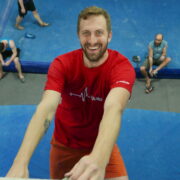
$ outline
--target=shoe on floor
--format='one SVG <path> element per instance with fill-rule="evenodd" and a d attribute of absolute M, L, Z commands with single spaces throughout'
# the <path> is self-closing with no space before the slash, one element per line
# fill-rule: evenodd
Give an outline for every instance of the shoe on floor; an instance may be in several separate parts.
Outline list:
<path fill-rule="evenodd" d="M 154 88 L 154 87 L 150 85 L 149 87 L 146 87 L 145 92 L 146 93 L 148 94 L 152 92 Z"/>
<path fill-rule="evenodd" d="M 23 77 L 20 78 L 19 76 L 19 79 L 21 83 L 25 83 L 25 78 Z"/>

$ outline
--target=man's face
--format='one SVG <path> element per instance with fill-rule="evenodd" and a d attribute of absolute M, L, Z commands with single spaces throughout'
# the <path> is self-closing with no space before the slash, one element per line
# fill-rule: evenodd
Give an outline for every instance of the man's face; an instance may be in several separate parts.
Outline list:
<path fill-rule="evenodd" d="M 162 36 L 158 35 L 160 36 L 156 36 L 154 41 L 156 46 L 159 46 L 161 44 L 162 40 Z"/>
<path fill-rule="evenodd" d="M 85 56 L 88 60 L 92 62 L 96 62 L 102 59 L 107 49 L 108 43 L 109 43 L 111 39 L 112 33 L 108 33 L 107 28 L 106 20 L 105 20 L 104 16 L 100 15 L 97 16 L 93 15 L 91 16 L 89 16 L 86 20 L 82 19 L 81 19 L 80 23 L 79 32 L 79 37 L 82 48 Z"/>

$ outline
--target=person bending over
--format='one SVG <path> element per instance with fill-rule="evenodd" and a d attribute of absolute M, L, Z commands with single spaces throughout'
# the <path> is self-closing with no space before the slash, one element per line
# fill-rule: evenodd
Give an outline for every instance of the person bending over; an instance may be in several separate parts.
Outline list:
<path fill-rule="evenodd" d="M 20 78 L 20 81 L 24 83 L 25 79 L 23 73 L 22 75 L 22 70 L 21 65 L 19 59 L 20 53 L 20 49 L 16 47 L 14 40 L 10 39 L 1 39 L 0 42 L 0 79 L 2 79 L 4 75 L 3 68 L 3 66 L 9 66 L 13 61 L 15 65 L 15 68 L 17 69 L 19 80 Z"/>

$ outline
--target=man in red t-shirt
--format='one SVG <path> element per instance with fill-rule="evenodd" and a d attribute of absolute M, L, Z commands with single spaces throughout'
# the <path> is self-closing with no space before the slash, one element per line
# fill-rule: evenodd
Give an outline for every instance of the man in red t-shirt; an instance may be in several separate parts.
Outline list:
<path fill-rule="evenodd" d="M 107 48 L 112 36 L 110 18 L 107 12 L 101 8 L 93 6 L 85 9 L 81 12 L 78 18 L 78 26 L 77 30 L 82 48 L 57 57 L 52 63 L 49 69 L 43 97 L 27 129 L 24 139 L 13 165 L 7 175 L 9 177 L 28 177 L 28 163 L 39 141 L 47 129 L 55 113 L 55 128 L 51 143 L 50 167 L 51 173 L 51 178 L 56 179 L 62 179 L 64 176 L 74 180 L 87 180 L 91 179 L 96 180 L 128 180 L 128 176 L 119 150 L 115 143 L 120 129 L 122 114 L 130 96 L 135 79 L 135 73 L 133 68 L 128 59 L 116 51 L 108 49 Z"/>

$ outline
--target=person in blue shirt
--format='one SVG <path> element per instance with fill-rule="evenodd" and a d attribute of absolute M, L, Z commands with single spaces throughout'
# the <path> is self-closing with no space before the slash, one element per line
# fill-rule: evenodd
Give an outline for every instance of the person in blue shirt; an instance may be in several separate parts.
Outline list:
<path fill-rule="evenodd" d="M 24 17 L 27 13 L 29 11 L 31 11 L 32 12 L 35 19 L 36 19 L 40 26 L 44 27 L 50 25 L 47 23 L 42 21 L 42 20 L 39 14 L 36 9 L 35 4 L 34 6 L 34 1 L 32 0 L 18 0 L 18 10 L 19 14 L 16 19 L 16 22 L 15 27 L 19 30 L 23 30 L 24 28 L 24 27 L 20 25 Z"/>
<path fill-rule="evenodd" d="M 14 40 L 8 39 L 1 39 L 0 42 L 0 81 L 3 78 L 4 74 L 3 70 L 3 66 L 9 66 L 13 61 L 15 65 L 16 70 L 17 68 L 18 76 L 19 78 L 22 83 L 26 82 L 25 81 L 24 74 L 23 76 L 21 65 L 19 59 L 20 53 L 20 49 L 16 47 Z"/>
<path fill-rule="evenodd" d="M 146 93 L 150 93 L 153 89 L 153 88 L 151 84 L 151 79 L 150 77 L 156 76 L 159 70 L 160 70 L 168 64 L 171 60 L 171 58 L 169 57 L 167 57 L 167 51 L 168 45 L 167 41 L 163 40 L 163 34 L 159 33 L 155 35 L 155 39 L 149 43 L 148 48 L 148 56 L 144 63 L 143 64 L 140 68 L 140 70 L 143 76 L 145 77 L 146 81 L 146 87 L 145 91 Z M 153 65 L 157 66 L 155 67 L 157 68 L 153 69 Z"/>

